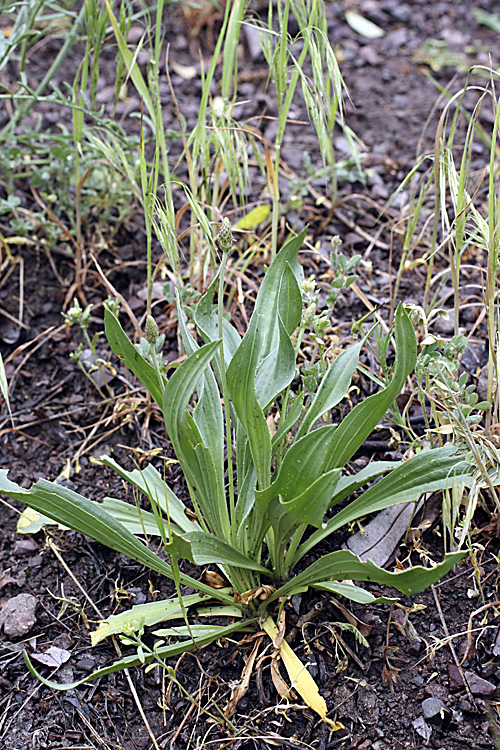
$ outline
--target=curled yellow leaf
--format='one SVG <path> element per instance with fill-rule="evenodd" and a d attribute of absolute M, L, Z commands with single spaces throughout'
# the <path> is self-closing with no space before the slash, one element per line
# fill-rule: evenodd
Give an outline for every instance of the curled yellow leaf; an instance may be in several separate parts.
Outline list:
<path fill-rule="evenodd" d="M 280 655 L 287 671 L 293 689 L 299 694 L 306 704 L 318 714 L 331 728 L 334 731 L 345 728 L 341 723 L 333 721 L 326 716 L 327 712 L 327 706 L 324 698 L 320 695 L 318 686 L 306 668 L 285 640 L 278 638 L 280 634 L 277 627 L 271 617 L 268 617 L 263 624 L 263 629 L 275 644 L 281 641 L 279 645 Z"/>

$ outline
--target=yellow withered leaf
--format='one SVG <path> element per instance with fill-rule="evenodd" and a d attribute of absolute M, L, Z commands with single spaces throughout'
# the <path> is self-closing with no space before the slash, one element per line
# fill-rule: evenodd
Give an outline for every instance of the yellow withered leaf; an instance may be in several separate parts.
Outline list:
<path fill-rule="evenodd" d="M 333 721 L 326 716 L 327 712 L 326 702 L 319 692 L 319 688 L 305 666 L 300 660 L 285 640 L 276 640 L 280 634 L 277 627 L 271 617 L 268 617 L 263 624 L 263 628 L 273 642 L 279 643 L 280 655 L 286 669 L 293 688 L 298 693 L 308 706 L 312 709 L 335 731 L 345 728 L 341 723 Z"/>
<path fill-rule="evenodd" d="M 270 208 L 269 204 L 265 204 L 258 206 L 250 211 L 241 219 L 234 226 L 235 229 L 248 230 L 255 228 L 266 220 L 270 214 Z"/>

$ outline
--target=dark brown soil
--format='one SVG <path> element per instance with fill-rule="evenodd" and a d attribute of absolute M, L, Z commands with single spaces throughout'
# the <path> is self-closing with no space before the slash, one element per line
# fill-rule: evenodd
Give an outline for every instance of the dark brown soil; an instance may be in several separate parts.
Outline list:
<path fill-rule="evenodd" d="M 483 703 L 486 699 L 497 719 L 500 672 L 497 603 L 497 542 L 494 530 L 478 535 L 476 570 L 468 559 L 433 590 L 401 602 L 404 606 L 423 605 L 405 620 L 404 610 L 381 604 L 350 608 L 371 628 L 366 648 L 335 623 L 346 621 L 329 596 L 313 592 L 294 598 L 286 607 L 288 632 L 308 612 L 316 615 L 294 638 L 293 646 L 317 679 L 332 716 L 346 727 L 334 733 L 310 711 L 301 706 L 280 704 L 264 660 L 229 727 L 213 720 L 227 703 L 233 681 L 238 680 L 253 644 L 230 640 L 172 662 L 181 685 L 196 701 L 196 707 L 157 670 L 135 670 L 130 674 L 159 748 L 265 749 L 269 747 L 372 750 L 494 748 Z M 123 557 L 71 532 L 51 535 L 68 569 L 61 565 L 43 532 L 29 538 L 16 535 L 17 509 L 0 505 L 0 605 L 25 592 L 37 600 L 36 622 L 27 636 L 0 641 L 0 748 L 7 750 L 118 748 L 128 750 L 153 747 L 124 673 L 116 674 L 69 692 L 57 693 L 39 684 L 26 670 L 21 652 L 41 653 L 53 646 L 70 651 L 71 658 L 56 673 L 55 679 L 68 683 L 117 658 L 113 647 L 105 643 L 91 650 L 88 632 L 97 616 L 82 588 L 104 617 L 120 608 L 171 593 L 171 584 Z M 446 40 L 452 53 L 462 53 L 469 44 L 476 48 L 472 59 L 485 64 L 498 48 L 498 34 L 478 25 L 472 15 L 473 2 L 361 0 L 358 10 L 386 30 L 381 39 L 366 40 L 347 27 L 340 3 L 327 3 L 330 34 L 343 56 L 342 71 L 352 99 L 346 106 L 347 122 L 363 140 L 368 178 L 364 184 L 340 180 L 340 206 L 328 222 L 326 209 L 315 205 L 314 195 L 306 196 L 302 220 L 309 221 L 314 240 L 327 249 L 331 235 L 341 235 L 346 253 L 361 252 L 373 267 L 363 271 L 359 286 L 372 301 L 388 301 L 390 226 L 383 227 L 373 245 L 366 239 L 379 229 L 379 211 L 411 167 L 416 153 L 431 150 L 437 115 L 431 117 L 422 145 L 419 140 L 439 94 L 416 59 L 419 48 L 429 39 Z M 155 415 L 143 400 L 125 419 L 102 400 L 68 355 L 81 342 L 75 326 L 66 332 L 60 315 L 67 291 L 53 272 L 70 273 L 70 263 L 55 251 L 52 267 L 38 248 L 20 247 L 24 262 L 25 328 L 16 342 L 0 344 L 5 359 L 22 344 L 40 335 L 39 346 L 26 347 L 7 366 L 7 376 L 14 379 L 11 397 L 15 428 L 4 407 L 0 427 L 0 467 L 26 488 L 40 476 L 55 480 L 66 469 L 64 481 L 92 499 L 123 495 L 123 485 L 110 472 L 93 464 L 91 459 L 107 452 L 131 466 L 132 448 L 170 450 Z M 145 257 L 145 243 L 139 220 L 131 218 L 101 253 L 100 262 L 115 286 L 131 303 L 138 318 L 144 313 L 144 267 L 130 262 Z M 262 72 L 265 64 L 245 47 L 240 69 L 249 74 L 240 89 L 247 117 L 275 115 Z M 311 127 L 295 124 L 289 128 L 283 158 L 287 168 L 300 176 L 306 150 L 315 165 L 321 162 Z M 169 16 L 167 35 L 179 64 L 196 64 L 196 45 L 178 11 Z M 175 74 L 172 81 L 188 125 L 196 120 L 198 89 Z M 95 304 L 91 333 L 102 329 L 102 301 L 108 294 L 90 270 L 86 296 Z M 339 327 L 348 333 L 353 318 L 366 312 L 354 294 L 336 311 Z M 419 303 L 424 279 L 416 271 L 404 277 L 400 295 Z M 420 542 L 437 560 L 443 552 L 438 523 Z M 46 49 L 31 60 L 32 75 L 39 80 L 50 62 Z M 114 96 L 105 90 L 114 77 L 112 60 L 99 85 L 103 104 Z M 0 304 L 11 313 L 12 279 L 0 291 Z M 473 618 L 472 647 L 467 651 L 468 617 L 485 604 L 492 605 Z M 165 83 L 165 119 L 168 127 L 177 128 Z M 449 85 L 455 70 L 447 66 L 434 73 L 442 85 Z M 364 453 L 386 452 L 383 433 Z M 65 71 L 70 81 L 80 58 L 76 48 Z M 272 144 L 274 123 L 271 118 L 262 125 L 263 135 Z M 311 272 L 321 267 L 320 255 L 306 256 Z M 157 308 L 162 323 L 169 321 L 170 311 L 162 302 Z M 175 334 L 169 331 L 170 358 L 177 357 Z M 299 101 L 294 109 L 294 120 L 308 119 Z M 132 94 L 123 114 L 141 109 Z M 209 54 L 210 25 L 199 36 Z M 464 685 L 456 664 L 462 662 L 469 681 Z M 47 123 L 65 115 L 44 110 Z M 118 377 L 111 384 L 116 393 L 125 390 Z M 484 165 L 487 155 L 478 148 L 474 157 Z M 340 135 L 335 145 L 341 158 L 345 144 Z M 400 246 L 395 241 L 393 265 L 399 262 Z M 464 83 L 464 75 L 451 85 L 454 92 Z M 326 189 L 320 180 L 312 184 L 319 194 Z M 482 1 L 482 8 L 493 11 L 496 4 Z M 137 119 L 123 121 L 137 132 Z M 284 195 L 289 187 L 285 176 L 281 185 Z"/>

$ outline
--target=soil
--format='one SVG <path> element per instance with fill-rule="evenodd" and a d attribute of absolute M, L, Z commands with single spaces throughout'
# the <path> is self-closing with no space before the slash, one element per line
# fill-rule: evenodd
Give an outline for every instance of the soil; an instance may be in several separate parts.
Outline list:
<path fill-rule="evenodd" d="M 229 725 L 219 719 L 255 641 L 228 640 L 171 662 L 183 691 L 168 681 L 160 669 L 133 671 L 130 675 L 159 748 L 265 749 L 269 747 L 372 750 L 494 748 L 491 731 L 500 701 L 500 638 L 494 605 L 498 603 L 496 525 L 477 517 L 476 553 L 430 591 L 400 602 L 407 609 L 381 604 L 348 607 L 366 625 L 367 643 L 363 645 L 343 627 L 346 619 L 330 596 L 313 592 L 292 598 L 285 609 L 287 630 L 298 627 L 292 645 L 311 670 L 329 706 L 330 716 L 345 726 L 335 732 L 301 704 L 280 702 L 271 681 L 268 660 L 261 664 Z M 3 504 L 0 525 L 0 602 L 5 618 L 0 644 L 0 748 L 7 750 L 114 748 L 134 750 L 154 747 L 123 672 L 66 692 L 55 692 L 38 683 L 26 670 L 21 651 L 27 648 L 34 660 L 51 647 L 69 652 L 69 659 L 57 670 L 37 662 L 43 673 L 65 684 L 117 658 L 111 643 L 90 648 L 89 631 L 101 616 L 172 593 L 169 582 L 101 546 L 68 531 L 17 535 L 18 508 Z M 398 265 L 402 247 L 391 231 L 406 198 L 401 193 L 384 219 L 379 218 L 381 208 L 410 170 L 417 154 L 430 151 L 440 109 L 432 111 L 438 95 L 420 49 L 430 39 L 444 40 L 455 57 L 471 46 L 470 59 L 487 65 L 498 49 L 498 34 L 475 22 L 472 3 L 384 0 L 360 0 L 357 10 L 386 32 L 379 40 L 360 37 L 345 23 L 341 3 L 326 3 L 331 39 L 338 48 L 351 99 L 346 106 L 346 121 L 363 140 L 365 183 L 339 180 L 339 204 L 332 215 L 314 199 L 326 186 L 315 180 L 296 221 L 307 219 L 317 252 L 304 259 L 309 272 L 322 272 L 321 252 L 335 233 L 342 237 L 345 254 L 362 253 L 365 260 L 358 286 L 370 301 L 388 303 L 390 272 Z M 0 432 L 0 467 L 25 488 L 41 477 L 60 480 L 93 499 L 124 495 L 121 481 L 91 460 L 105 453 L 132 467 L 132 450 L 170 452 L 155 413 L 143 398 L 134 403 L 122 370 L 110 384 L 121 400 L 105 402 L 68 356 L 81 341 L 78 331 L 60 324 L 68 290 L 57 277 L 71 268 L 61 246 L 47 263 L 42 249 L 28 245 L 19 247 L 24 263 L 24 328 L 13 342 L 2 326 L 1 347 L 11 385 L 13 428 L 4 406 Z M 118 291 L 128 299 L 138 318 L 144 313 L 144 264 L 144 237 L 139 217 L 131 217 L 100 252 L 99 261 Z M 274 116 L 261 58 L 253 54 L 246 38 L 240 68 L 245 75 L 240 88 L 245 117 Z M 186 19 L 178 10 L 167 18 L 167 40 L 179 65 L 197 65 L 198 42 L 208 56 L 218 18 L 202 25 L 198 40 L 191 39 Z M 311 127 L 296 123 L 288 128 L 283 156 L 282 192 L 290 190 L 290 174 L 303 175 L 303 153 L 308 150 L 313 165 L 322 163 Z M 176 73 L 171 78 L 188 127 L 196 120 L 199 89 Z M 5 614 L 15 597 L 28 594 L 24 606 L 37 605 L 24 633 L 12 636 Z M 102 300 L 108 295 L 97 275 L 90 269 L 85 294 L 95 305 L 91 320 L 92 333 L 102 329 Z M 348 335 L 352 319 L 367 311 L 353 293 L 335 310 L 337 329 Z M 52 40 L 29 59 L 34 82 L 41 79 L 60 41 Z M 178 356 L 170 306 L 161 299 L 155 311 L 167 335 L 168 358 Z M 437 559 L 442 555 L 442 538 L 438 521 L 413 544 Z M 404 276 L 399 296 L 421 302 L 424 278 L 417 268 Z M 455 68 L 433 59 L 433 77 L 456 92 L 465 82 L 464 74 L 452 83 Z M 113 64 L 111 56 L 100 72 L 99 99 L 107 108 L 112 98 Z M 388 432 L 381 432 L 356 459 L 388 455 Z M 121 112 L 125 126 L 137 133 L 137 121 L 124 116 L 141 108 L 131 93 Z M 11 312 L 13 280 L 0 289 L 1 308 Z M 76 45 L 64 69 L 70 82 L 82 51 Z M 45 128 L 64 115 L 40 104 Z M 485 346 L 478 327 L 477 360 L 468 367 L 475 376 Z M 305 107 L 298 99 L 292 115 L 296 121 L 308 122 Z M 272 144 L 274 120 L 261 121 L 263 136 Z M 177 128 L 173 107 L 165 106 L 166 127 Z M 477 146 L 473 159 L 485 165 L 488 152 Z M 468 332 L 476 319 L 464 313 L 462 323 Z M 341 159 L 346 140 L 339 135 L 335 144 Z M 171 481 L 174 490 L 180 484 L 173 465 Z M 482 9 L 494 11 L 494 2 L 481 2 Z M 27 184 L 24 205 L 33 205 Z M 483 125 L 492 126 L 485 107 Z"/>

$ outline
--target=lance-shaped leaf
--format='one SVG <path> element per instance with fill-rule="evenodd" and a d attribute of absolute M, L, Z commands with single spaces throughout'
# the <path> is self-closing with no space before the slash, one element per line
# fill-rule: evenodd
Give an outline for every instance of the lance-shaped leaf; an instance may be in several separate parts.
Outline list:
<path fill-rule="evenodd" d="M 277 477 L 270 486 L 263 490 L 256 491 L 256 500 L 263 513 L 272 499 L 280 494 L 285 503 L 302 494 L 326 472 L 332 445 L 335 436 L 336 426 L 325 426 L 311 432 L 299 440 L 294 442 L 285 455 Z"/>
<path fill-rule="evenodd" d="M 227 371 L 227 385 L 233 407 L 248 439 L 250 449 L 257 476 L 259 487 L 264 488 L 268 485 L 271 462 L 271 440 L 266 418 L 257 398 L 255 382 L 261 347 L 261 335 L 259 329 L 259 319 L 254 312 L 246 334 L 234 355 Z"/>
<path fill-rule="evenodd" d="M 281 417 L 280 425 L 271 442 L 272 445 L 273 457 L 280 446 L 282 440 L 291 429 L 300 417 L 302 410 L 304 398 L 304 394 L 299 393 L 291 405 L 286 415 Z"/>
<path fill-rule="evenodd" d="M 276 496 L 268 505 L 268 515 L 274 530 L 275 540 L 278 545 L 285 543 L 290 537 L 294 530 L 301 524 L 309 524 L 316 527 L 320 527 L 330 503 L 331 498 L 340 475 L 340 469 L 335 469 L 321 476 L 300 494 L 295 496 L 287 502 Z"/>
<path fill-rule="evenodd" d="M 321 541 L 336 530 L 349 523 L 369 514 L 397 504 L 416 501 L 423 493 L 438 491 L 452 486 L 457 477 L 468 476 L 471 470 L 470 465 L 465 462 L 462 456 L 458 455 L 456 446 L 447 446 L 420 453 L 403 463 L 340 511 L 320 529 L 312 534 L 299 548 L 294 559 L 294 564 L 305 554 Z"/>
<path fill-rule="evenodd" d="M 155 636 L 162 638 L 188 638 L 192 634 L 193 638 L 197 640 L 202 637 L 213 635 L 217 636 L 220 631 L 221 626 L 210 624 L 195 624 L 190 626 L 189 631 L 186 625 L 173 626 L 169 628 L 163 628 L 153 631 Z M 234 610 L 234 614 L 231 614 L 231 610 L 228 606 L 227 613 L 219 612 L 218 616 L 237 617 L 241 616 L 241 611 Z"/>
<path fill-rule="evenodd" d="M 353 475 L 345 475 L 340 478 L 331 502 L 331 507 L 333 507 L 352 494 L 356 492 L 366 484 L 381 475 L 387 473 L 400 465 L 400 461 L 374 461 Z"/>
<path fill-rule="evenodd" d="M 391 381 L 388 386 L 381 391 L 367 398 L 356 406 L 338 427 L 330 461 L 329 468 L 346 466 L 346 464 L 379 422 L 400 393 L 407 376 L 411 373 L 415 365 L 417 348 L 415 334 L 411 323 L 401 303 L 396 310 L 395 321 L 395 340 L 396 358 Z"/>
<path fill-rule="evenodd" d="M 255 389 L 257 398 L 262 409 L 266 410 L 275 399 L 294 379 L 296 361 L 294 348 L 285 327 L 279 317 L 279 344 L 261 363 L 256 372 Z"/>
<path fill-rule="evenodd" d="M 265 575 L 272 576 L 271 572 L 242 553 L 227 542 L 203 531 L 190 533 L 188 537 L 191 546 L 193 557 L 193 561 L 198 565 L 205 565 L 213 563 L 226 566 L 226 565 L 245 569 L 253 570 Z"/>
<path fill-rule="evenodd" d="M 302 313 L 302 293 L 296 276 L 288 262 L 285 265 L 282 276 L 278 300 L 278 310 L 280 318 L 288 335 L 291 336 L 300 324 Z"/>
<path fill-rule="evenodd" d="M 173 578 L 171 566 L 149 549 L 102 507 L 99 503 L 89 500 L 67 488 L 45 480 L 40 480 L 27 491 L 8 479 L 6 470 L 0 470 L 0 491 L 8 496 L 18 500 L 60 523 L 99 542 L 108 547 L 124 554 L 130 558 L 169 578 Z M 232 603 L 232 599 L 228 596 L 180 572 L 181 583 L 228 603 Z M 190 555 L 187 542 L 175 537 L 171 541 L 169 551 L 176 555 L 179 547 L 182 546 L 182 553 Z"/>
<path fill-rule="evenodd" d="M 119 357 L 134 374 L 140 380 L 157 404 L 161 407 L 162 402 L 163 390 L 158 381 L 158 377 L 154 368 L 137 350 L 123 330 L 117 318 L 107 307 L 105 310 L 105 330 L 107 339 L 111 349 L 115 355 Z"/>
<path fill-rule="evenodd" d="M 302 572 L 282 586 L 265 601 L 266 605 L 281 597 L 305 591 L 311 586 L 327 581 L 369 581 L 390 586 L 407 595 L 419 593 L 438 581 L 458 563 L 467 552 L 460 552 L 448 554 L 441 563 L 431 568 L 416 566 L 407 570 L 394 572 L 389 572 L 377 566 L 371 561 L 361 561 L 359 557 L 348 551 L 339 550 L 328 554 L 317 560 Z"/>
<path fill-rule="evenodd" d="M 305 238 L 306 230 L 303 230 L 300 234 L 288 241 L 279 252 L 267 272 L 259 289 L 253 315 L 259 317 L 259 326 L 261 350 L 259 354 L 259 363 L 277 346 L 279 334 L 278 327 L 279 314 L 284 313 L 285 326 L 292 326 L 297 318 L 296 303 L 293 298 L 297 295 L 291 291 L 292 287 L 289 273 L 291 269 L 297 280 L 302 279 L 302 269 L 297 260 L 297 256 Z"/>
<path fill-rule="evenodd" d="M 172 522 L 180 529 L 187 532 L 195 530 L 200 528 L 198 524 L 187 517 L 185 505 L 174 493 L 157 470 L 151 464 L 142 469 L 135 469 L 131 472 L 124 469 L 113 458 L 106 456 L 101 456 L 100 463 L 112 469 L 128 483 L 135 487 L 165 512 Z"/>
<path fill-rule="evenodd" d="M 123 658 L 86 676 L 80 680 L 70 683 L 63 684 L 44 678 L 34 667 L 26 651 L 22 652 L 27 667 L 31 674 L 38 679 L 45 685 L 55 690 L 62 691 L 74 689 L 85 683 L 95 680 L 112 673 L 126 669 L 136 667 L 155 662 L 159 659 L 165 660 L 197 648 L 202 648 L 216 640 L 220 640 L 238 631 L 244 631 L 256 623 L 256 618 L 240 622 L 225 626 L 212 626 L 210 632 L 195 638 L 195 642 L 189 637 L 185 640 L 170 645 L 157 647 L 153 653 L 145 653 L 142 658 L 135 654 Z"/>
<path fill-rule="evenodd" d="M 375 596 L 367 590 L 353 584 L 341 583 L 326 581 L 313 584 L 314 588 L 345 597 L 360 604 L 368 604 L 381 602 L 386 603 L 393 603 L 398 600 L 398 597 L 393 597 Z"/>
<path fill-rule="evenodd" d="M 91 632 L 91 642 L 93 647 L 109 636 L 124 633 L 138 632 L 142 627 L 150 627 L 164 621 L 183 617 L 183 610 L 178 597 L 132 606 L 129 610 L 110 616 L 100 623 L 95 631 Z M 185 611 L 191 606 L 207 602 L 209 598 L 196 594 L 183 596 L 182 599 Z"/>
<path fill-rule="evenodd" d="M 217 307 L 212 304 L 213 298 L 218 288 L 219 274 L 218 272 L 214 279 L 194 309 L 194 321 L 198 331 L 206 343 L 219 340 L 219 327 L 218 322 Z M 226 368 L 228 367 L 231 360 L 240 343 L 241 339 L 235 328 L 223 316 L 223 331 L 224 359 Z M 218 363 L 216 359 L 214 363 L 214 369 L 218 374 Z"/>
<path fill-rule="evenodd" d="M 191 491 L 199 504 L 212 531 L 222 538 L 229 538 L 229 521 L 221 466 L 214 465 L 216 457 L 205 444 L 199 429 L 188 410 L 188 406 L 195 387 L 199 381 L 204 368 L 207 367 L 219 347 L 219 341 L 205 345 L 190 355 L 174 373 L 165 388 L 163 400 L 163 413 L 167 431 Z"/>
<path fill-rule="evenodd" d="M 159 527 L 158 520 L 154 514 L 129 503 L 113 498 L 107 497 L 102 500 L 101 505 L 106 511 L 110 515 L 127 529 L 135 536 L 139 536 L 143 535 L 147 537 L 161 535 L 162 531 Z M 182 534 L 183 530 L 171 522 L 171 531 L 178 535 Z M 163 526 L 167 526 L 166 518 Z"/>
<path fill-rule="evenodd" d="M 341 353 L 329 368 L 321 382 L 319 387 L 303 419 L 297 434 L 296 438 L 300 438 L 310 430 L 321 416 L 335 407 L 347 394 L 357 365 L 361 343 L 350 347 L 345 351 Z"/>

